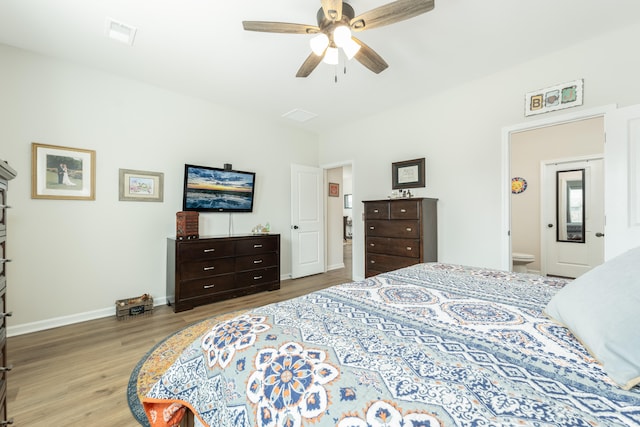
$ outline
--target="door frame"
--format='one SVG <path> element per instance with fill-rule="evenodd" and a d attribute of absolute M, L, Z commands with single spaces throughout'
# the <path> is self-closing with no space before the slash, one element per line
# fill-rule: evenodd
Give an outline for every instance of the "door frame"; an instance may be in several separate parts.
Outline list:
<path fill-rule="evenodd" d="M 501 203 L 502 207 L 501 224 L 502 235 L 500 247 L 501 253 L 500 262 L 500 268 L 507 271 L 511 270 L 512 257 L 511 240 L 510 232 L 511 230 L 511 166 L 510 162 L 511 150 L 511 136 L 513 133 L 531 130 L 558 125 L 591 118 L 605 116 L 607 112 L 614 111 L 617 107 L 616 103 L 578 111 L 570 113 L 537 120 L 529 121 L 503 127 L 501 134 L 502 153 L 501 164 Z"/>
<path fill-rule="evenodd" d="M 540 218 L 542 219 L 540 231 L 541 244 L 540 245 L 540 265 L 541 275 L 546 275 L 548 270 L 547 257 L 548 246 L 550 237 L 544 225 L 547 221 L 545 221 L 547 210 L 549 207 L 547 203 L 548 199 L 545 192 L 547 191 L 546 180 L 548 178 L 547 167 L 556 164 L 565 164 L 585 162 L 600 160 L 604 161 L 604 153 L 597 153 L 592 155 L 579 156 L 568 158 L 545 160 L 541 161 L 540 168 L 540 186 L 541 190 L 540 211 Z M 586 233 L 586 223 L 584 228 L 582 233 Z M 604 196 L 603 201 L 604 204 Z"/>
<path fill-rule="evenodd" d="M 352 273 L 351 271 L 352 280 L 358 280 L 355 278 L 354 255 L 356 252 L 356 225 L 355 227 L 356 219 L 356 206 L 360 207 L 360 205 L 355 202 L 358 201 L 356 193 L 356 182 L 355 161 L 351 160 L 345 160 L 332 163 L 322 164 L 319 167 L 323 169 L 324 179 L 324 187 L 326 193 L 328 186 L 327 171 L 331 169 L 349 166 L 351 167 L 352 175 L 352 245 Z M 326 262 L 328 258 L 326 253 L 328 249 L 328 229 L 327 224 L 328 218 L 327 205 L 325 202 L 324 207 L 324 219 L 325 225 L 324 225 L 325 266 L 325 272 L 327 268 Z"/>

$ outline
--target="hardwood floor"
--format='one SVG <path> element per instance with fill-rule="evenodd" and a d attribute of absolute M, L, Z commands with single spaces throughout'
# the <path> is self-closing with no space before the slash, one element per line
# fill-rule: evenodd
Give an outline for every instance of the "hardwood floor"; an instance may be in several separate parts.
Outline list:
<path fill-rule="evenodd" d="M 151 315 L 122 321 L 118 321 L 115 316 L 9 338 L 8 343 L 8 357 L 14 368 L 9 374 L 8 385 L 8 411 L 16 426 L 28 427 L 79 426 L 88 427 L 111 426 L 139 426 L 130 412 L 126 397 L 126 389 L 131 372 L 137 363 L 152 346 L 173 332 L 199 320 L 230 311 L 259 306 L 291 298 L 333 285 L 351 281 L 351 244 L 345 246 L 345 268 L 299 279 L 282 281 L 280 290 L 256 294 L 199 307 L 189 311 L 174 313 L 169 306 L 157 306 Z"/>

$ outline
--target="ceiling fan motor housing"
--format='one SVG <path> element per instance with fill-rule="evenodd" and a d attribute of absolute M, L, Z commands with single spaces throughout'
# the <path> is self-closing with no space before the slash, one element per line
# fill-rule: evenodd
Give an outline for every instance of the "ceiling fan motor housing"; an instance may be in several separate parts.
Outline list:
<path fill-rule="evenodd" d="M 340 20 L 334 21 L 327 19 L 325 15 L 324 11 L 321 7 L 317 13 L 317 18 L 318 26 L 323 33 L 327 34 L 332 42 L 333 40 L 333 30 L 338 26 L 343 25 L 350 28 L 350 21 L 354 18 L 355 14 L 354 10 L 348 3 L 342 3 L 342 16 Z"/>

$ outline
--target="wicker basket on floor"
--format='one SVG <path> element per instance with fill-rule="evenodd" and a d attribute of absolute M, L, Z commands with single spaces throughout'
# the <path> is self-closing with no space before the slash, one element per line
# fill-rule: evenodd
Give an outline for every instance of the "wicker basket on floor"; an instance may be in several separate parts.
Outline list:
<path fill-rule="evenodd" d="M 153 310 L 153 298 L 147 294 L 141 296 L 119 300 L 115 301 L 116 309 L 116 316 L 118 320 L 123 320 L 138 316 L 149 315 Z"/>

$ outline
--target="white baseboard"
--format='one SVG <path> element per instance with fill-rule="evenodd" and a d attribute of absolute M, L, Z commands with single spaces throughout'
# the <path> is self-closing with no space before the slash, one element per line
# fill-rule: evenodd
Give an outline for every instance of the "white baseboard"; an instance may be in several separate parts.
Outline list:
<path fill-rule="evenodd" d="M 327 271 L 328 271 L 345 268 L 345 267 L 344 263 L 338 263 L 340 264 L 336 264 L 329 266 L 327 266 Z"/>
<path fill-rule="evenodd" d="M 7 336 L 10 337 L 31 333 L 68 325 L 112 316 L 115 317 L 115 306 L 110 307 L 66 316 L 63 316 L 25 324 L 7 327 Z M 154 306 L 165 305 L 167 300 L 165 295 L 165 297 L 154 299 Z"/>

